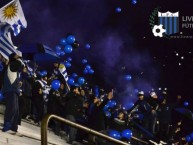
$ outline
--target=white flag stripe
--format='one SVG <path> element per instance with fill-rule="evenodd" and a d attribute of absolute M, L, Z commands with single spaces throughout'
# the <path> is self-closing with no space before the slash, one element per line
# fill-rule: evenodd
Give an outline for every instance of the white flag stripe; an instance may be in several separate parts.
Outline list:
<path fill-rule="evenodd" d="M 5 43 L 7 47 L 12 48 L 14 49 L 11 49 L 13 52 L 17 54 L 17 50 L 14 48 L 15 47 L 11 45 L 9 41 L 8 43 L 9 38 L 5 35 L 4 34 L 5 39 L 1 39 L 3 43 Z M 3 38 L 3 37 L 2 36 L 2 38 Z"/>
<path fill-rule="evenodd" d="M 10 41 L 8 37 L 5 35 L 1 37 L 1 42 L 4 42 L 1 44 L 4 44 L 4 48 L 5 47 L 9 48 L 9 51 L 13 52 L 17 54 L 18 54 L 18 52 L 15 48 L 15 47 L 11 45 L 9 41 Z M 9 54 L 10 54 L 10 53 L 9 52 Z"/>
<path fill-rule="evenodd" d="M 61 73 L 67 83 L 68 80 L 68 76 L 67 73 L 66 68 L 64 65 L 63 68 L 59 68 L 60 73 Z"/>
<path fill-rule="evenodd" d="M 13 44 L 12 40 L 11 40 L 9 29 L 10 31 L 10 26 L 8 24 L 4 23 L 0 25 L 1 30 L 0 41 L 0 52 L 5 59 L 8 59 L 10 54 L 13 53 L 15 53 L 19 55 L 20 56 L 22 56 L 20 51 L 16 50 L 15 48 L 16 48 Z"/>

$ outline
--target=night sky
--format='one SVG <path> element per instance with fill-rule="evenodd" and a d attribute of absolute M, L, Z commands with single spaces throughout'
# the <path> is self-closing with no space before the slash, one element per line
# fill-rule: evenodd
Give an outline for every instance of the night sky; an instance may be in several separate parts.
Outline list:
<path fill-rule="evenodd" d="M 48 45 L 54 49 L 59 43 L 60 39 L 65 37 L 67 33 L 72 33 L 80 44 L 79 48 L 69 55 L 73 58 L 72 63 L 72 68 L 68 69 L 69 74 L 75 72 L 86 78 L 89 83 L 98 85 L 104 89 L 116 88 L 118 97 L 123 102 L 134 101 L 137 99 L 133 91 L 136 89 L 148 92 L 153 88 L 157 93 L 161 92 L 158 88 L 162 90 L 166 87 L 170 98 L 174 99 L 177 94 L 181 94 L 183 98 L 189 102 L 192 107 L 193 87 L 193 39 L 177 38 L 169 39 L 164 37 L 160 38 L 154 37 L 149 23 L 149 19 L 155 8 L 159 7 L 161 12 L 171 11 L 180 13 L 179 27 L 181 33 L 175 34 L 179 36 L 184 35 L 193 36 L 193 28 L 181 28 L 181 16 L 193 16 L 193 12 L 192 8 L 193 4 L 193 0 L 164 0 L 138 0 L 136 5 L 132 4 L 131 0 L 20 0 L 28 25 L 28 27 L 22 31 L 18 37 L 13 38 L 13 41 L 16 46 L 20 46 L 24 44 L 41 43 Z M 86 58 L 95 71 L 95 75 L 86 76 L 82 74 L 84 67 L 81 63 L 82 58 Z M 124 76 L 128 74 L 133 78 L 129 81 L 125 81 Z M 84 48 L 88 42 L 91 46 L 90 51 Z M 118 6 L 123 10 L 119 14 L 115 11 Z M 64 59 L 68 57 L 65 55 Z"/>

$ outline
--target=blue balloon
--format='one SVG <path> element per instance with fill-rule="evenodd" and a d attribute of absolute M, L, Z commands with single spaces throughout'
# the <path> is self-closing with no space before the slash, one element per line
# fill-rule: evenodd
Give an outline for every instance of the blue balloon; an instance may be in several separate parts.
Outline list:
<path fill-rule="evenodd" d="M 193 139 L 193 131 L 190 135 L 191 139 L 192 141 Z"/>
<path fill-rule="evenodd" d="M 86 74 L 88 74 L 89 71 L 86 69 L 84 69 L 83 73 Z"/>
<path fill-rule="evenodd" d="M 67 53 L 71 53 L 73 49 L 71 45 L 66 45 L 64 48 L 64 52 Z"/>
<path fill-rule="evenodd" d="M 109 130 L 108 135 L 113 138 L 118 139 L 118 140 L 121 139 L 121 135 L 120 132 L 113 130 Z"/>
<path fill-rule="evenodd" d="M 62 50 L 60 50 L 60 56 L 64 56 L 65 54 L 66 53 Z"/>
<path fill-rule="evenodd" d="M 75 73 L 73 73 L 72 76 L 74 78 L 78 77 L 79 76 Z"/>
<path fill-rule="evenodd" d="M 1 102 L 4 98 L 4 97 L 1 91 L 0 92 L 0 100 Z"/>
<path fill-rule="evenodd" d="M 79 77 L 78 79 L 78 83 L 81 85 L 85 83 L 85 79 L 83 77 Z"/>
<path fill-rule="evenodd" d="M 114 108 L 112 107 L 116 106 L 117 103 L 115 102 L 117 101 L 111 100 L 109 101 L 108 101 L 107 105 L 109 105 L 109 107 Z"/>
<path fill-rule="evenodd" d="M 69 85 L 74 85 L 75 82 L 73 78 L 69 78 L 68 81 L 67 81 Z"/>
<path fill-rule="evenodd" d="M 76 40 L 74 36 L 73 35 L 69 35 L 68 37 L 67 35 L 66 42 L 69 44 L 73 44 L 75 41 Z"/>
<path fill-rule="evenodd" d="M 89 71 L 89 74 L 94 74 L 94 70 L 93 69 L 89 69 L 88 73 Z"/>
<path fill-rule="evenodd" d="M 64 46 L 67 45 L 66 39 L 64 38 L 63 38 L 60 40 L 60 44 Z"/>
<path fill-rule="evenodd" d="M 38 75 L 41 77 L 45 76 L 44 75 L 41 70 L 40 72 L 39 70 Z"/>
<path fill-rule="evenodd" d="M 134 103 L 133 102 L 129 102 L 129 103 L 125 105 L 126 110 L 131 109 L 134 105 Z"/>
<path fill-rule="evenodd" d="M 72 61 L 72 58 L 70 57 L 68 57 L 67 60 L 67 61 L 71 62 L 69 61 Z"/>
<path fill-rule="evenodd" d="M 131 80 L 132 79 L 131 75 L 126 75 L 125 78 L 127 80 Z"/>
<path fill-rule="evenodd" d="M 59 57 L 61 54 L 61 50 L 56 50 L 56 53 Z"/>
<path fill-rule="evenodd" d="M 116 10 L 117 13 L 119 13 L 123 10 L 119 7 L 117 7 Z"/>
<path fill-rule="evenodd" d="M 57 45 L 55 48 L 56 51 L 58 51 L 62 49 L 60 45 Z"/>
<path fill-rule="evenodd" d="M 94 89 L 94 94 L 97 98 L 99 95 L 99 90 L 98 86 L 95 86 Z"/>
<path fill-rule="evenodd" d="M 106 104 L 103 109 L 105 111 L 107 111 L 109 109 L 109 105 L 107 104 Z"/>
<path fill-rule="evenodd" d="M 109 111 L 105 111 L 105 116 L 109 118 L 111 117 L 111 113 Z"/>
<path fill-rule="evenodd" d="M 189 106 L 189 102 L 185 101 L 184 104 L 185 107 L 188 107 Z"/>
<path fill-rule="evenodd" d="M 46 76 L 47 75 L 47 71 L 45 70 L 41 72 L 43 76 Z"/>
<path fill-rule="evenodd" d="M 90 49 L 91 48 L 90 44 L 86 44 L 85 47 L 86 49 Z"/>
<path fill-rule="evenodd" d="M 137 0 L 132 0 L 132 4 L 134 5 L 137 4 Z"/>
<path fill-rule="evenodd" d="M 58 90 L 60 86 L 60 81 L 58 80 L 53 80 L 51 84 L 52 89 L 54 90 Z"/>
<path fill-rule="evenodd" d="M 83 64 L 86 64 L 87 62 L 86 58 L 85 60 L 84 58 L 82 61 Z"/>
<path fill-rule="evenodd" d="M 90 65 L 86 65 L 85 69 L 90 70 L 91 68 L 91 66 Z"/>
<path fill-rule="evenodd" d="M 65 63 L 65 67 L 67 68 L 71 67 L 71 63 L 67 61 Z"/>
<path fill-rule="evenodd" d="M 130 139 L 132 135 L 132 134 L 131 130 L 127 129 L 126 129 L 122 131 L 121 136 L 125 138 Z"/>
<path fill-rule="evenodd" d="M 190 136 L 188 134 L 185 138 L 186 141 L 189 142 L 192 140 Z"/>

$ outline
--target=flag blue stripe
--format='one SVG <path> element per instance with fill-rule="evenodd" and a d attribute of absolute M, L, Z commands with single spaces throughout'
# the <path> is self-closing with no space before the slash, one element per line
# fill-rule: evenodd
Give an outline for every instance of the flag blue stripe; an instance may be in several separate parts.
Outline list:
<path fill-rule="evenodd" d="M 17 50 L 12 46 L 8 40 L 9 39 L 4 36 L 2 36 L 2 44 L 8 48 L 9 48 L 9 50 L 17 54 Z M 4 41 L 3 42 L 3 40 L 4 40 Z"/>
<path fill-rule="evenodd" d="M 167 18 L 165 18 L 165 25 L 164 25 L 166 30 L 166 34 L 168 34 L 167 25 L 168 25 Z"/>
<path fill-rule="evenodd" d="M 174 33 L 177 33 L 177 17 L 174 17 Z"/>
<path fill-rule="evenodd" d="M 9 54 L 9 53 L 6 48 L 2 45 L 1 44 L 0 42 L 0 50 L 3 54 L 6 59 L 8 58 Z"/>
<path fill-rule="evenodd" d="M 0 40 L 1 48 L 5 50 L 9 53 L 9 54 L 13 52 L 12 50 L 11 52 L 12 48 L 8 47 L 4 42 L 3 38 L 2 36 Z"/>
<path fill-rule="evenodd" d="M 163 24 L 163 17 L 160 17 L 159 20 L 160 20 L 160 24 L 164 25 Z"/>
<path fill-rule="evenodd" d="M 172 34 L 172 17 L 170 17 L 169 20 L 170 27 L 169 32 L 169 34 Z"/>
<path fill-rule="evenodd" d="M 0 36 L 4 35 L 6 33 L 10 32 L 11 28 L 9 24 L 8 26 L 7 22 L 6 24 L 0 26 Z"/>
<path fill-rule="evenodd" d="M 8 34 L 6 31 L 8 27 L 2 27 L 0 28 L 5 28 L 4 35 L 1 35 L 0 38 L 0 51 L 4 58 L 5 57 L 7 60 L 8 58 L 11 53 L 16 53 L 17 54 L 18 53 L 16 49 L 14 47 L 9 41 Z"/>

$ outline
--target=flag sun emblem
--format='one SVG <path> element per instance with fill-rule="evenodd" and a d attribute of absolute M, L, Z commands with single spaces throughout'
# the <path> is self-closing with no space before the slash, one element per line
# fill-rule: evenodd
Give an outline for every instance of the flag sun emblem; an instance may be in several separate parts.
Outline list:
<path fill-rule="evenodd" d="M 15 17 L 17 13 L 18 9 L 17 8 L 16 3 L 12 3 L 14 4 L 11 4 L 4 9 L 3 11 L 3 15 L 4 19 L 11 19 Z"/>

